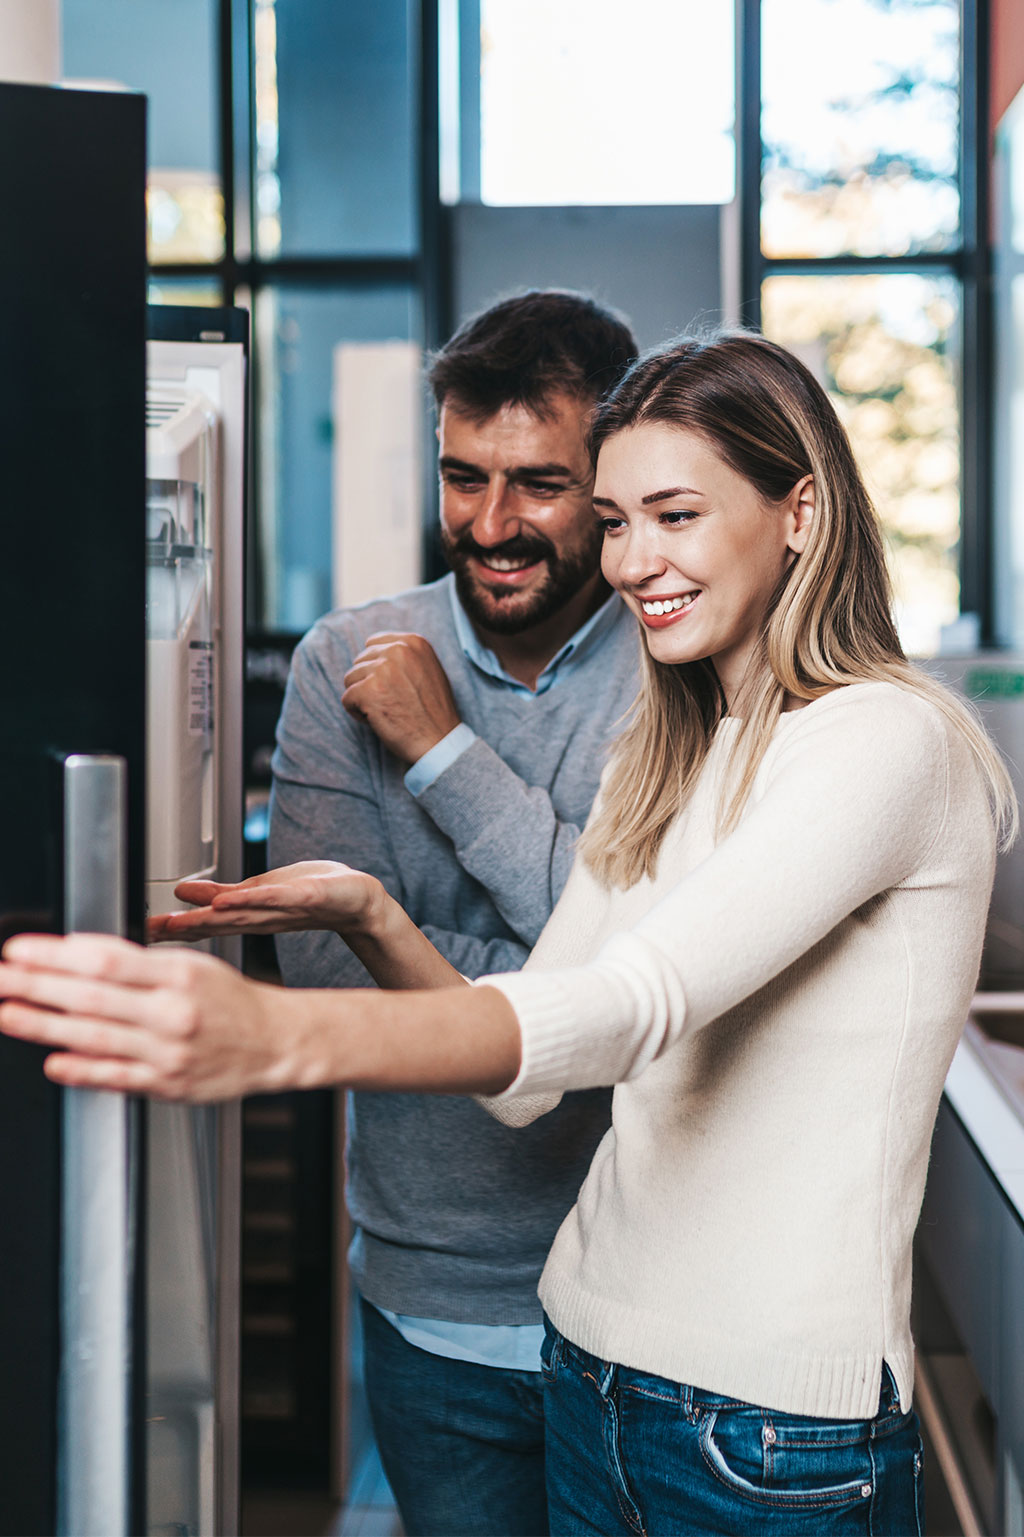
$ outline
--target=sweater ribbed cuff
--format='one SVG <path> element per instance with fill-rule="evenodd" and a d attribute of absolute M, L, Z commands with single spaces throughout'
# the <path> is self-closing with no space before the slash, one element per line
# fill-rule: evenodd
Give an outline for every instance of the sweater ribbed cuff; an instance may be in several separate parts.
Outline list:
<path fill-rule="evenodd" d="M 515 1012 L 520 1026 L 522 1049 L 521 1068 L 510 1086 L 492 1099 L 496 1105 L 528 1095 L 559 1093 L 573 1088 L 598 1087 L 615 1081 L 604 1069 L 601 1024 L 610 1024 L 613 1014 L 607 977 L 582 968 L 569 971 L 508 973 L 479 979 L 478 985 L 494 986 L 507 997 Z M 589 1049 L 580 1052 L 581 1036 Z M 588 1021 L 588 1028 L 581 1031 L 581 1020 Z"/>

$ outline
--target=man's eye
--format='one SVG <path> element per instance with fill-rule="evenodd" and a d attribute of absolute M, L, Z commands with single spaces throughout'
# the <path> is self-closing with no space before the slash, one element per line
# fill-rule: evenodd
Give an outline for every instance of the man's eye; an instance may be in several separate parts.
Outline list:
<path fill-rule="evenodd" d="M 448 474 L 445 478 L 445 483 L 450 486 L 461 491 L 471 491 L 479 488 L 486 483 L 478 477 Z"/>
<path fill-rule="evenodd" d="M 565 489 L 562 484 L 543 481 L 527 481 L 523 483 L 526 489 L 536 494 L 550 496 L 558 495 Z"/>

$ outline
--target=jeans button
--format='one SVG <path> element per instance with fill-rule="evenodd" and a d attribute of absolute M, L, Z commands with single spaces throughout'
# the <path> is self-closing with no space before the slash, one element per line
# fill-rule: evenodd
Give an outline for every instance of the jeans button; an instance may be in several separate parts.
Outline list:
<path fill-rule="evenodd" d="M 871 1496 L 872 1492 L 872 1484 L 865 1483 L 861 1487 L 860 1491 L 862 1498 L 867 1498 Z"/>
<path fill-rule="evenodd" d="M 763 1434 L 763 1440 L 765 1444 L 770 1446 L 775 1444 L 777 1439 L 776 1431 L 771 1425 L 767 1425 L 764 1429 Z"/>

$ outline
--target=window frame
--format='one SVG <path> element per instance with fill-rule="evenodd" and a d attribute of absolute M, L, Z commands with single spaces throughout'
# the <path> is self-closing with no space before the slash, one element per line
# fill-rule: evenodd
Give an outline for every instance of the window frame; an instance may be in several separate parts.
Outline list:
<path fill-rule="evenodd" d="M 261 257 L 255 253 L 255 106 L 252 80 L 254 0 L 216 0 L 217 155 L 224 209 L 224 255 L 215 262 L 152 263 L 148 269 L 151 281 L 202 278 L 220 283 L 221 303 L 253 305 L 260 290 L 282 283 L 303 287 L 366 288 L 394 287 L 414 292 L 422 318 L 422 342 L 427 351 L 441 345 L 451 330 L 450 241 L 448 211 L 439 198 L 439 0 L 406 0 L 417 99 L 414 114 L 414 179 L 417 207 L 417 251 L 412 255 Z M 266 585 L 260 527 L 258 477 L 253 476 L 249 515 L 247 566 L 247 613 L 249 628 L 266 634 L 263 620 Z M 436 538 L 436 480 L 431 454 L 425 457 L 423 490 L 425 570 L 428 577 L 439 573 L 441 563 Z M 252 351 L 253 399 L 259 399 L 260 349 Z M 252 461 L 258 464 L 260 421 L 252 412 Z"/>
<path fill-rule="evenodd" d="M 992 365 L 991 252 L 989 242 L 988 48 L 989 0 L 960 0 L 960 101 L 959 146 L 961 211 L 959 244 L 945 252 L 903 256 L 768 257 L 761 247 L 761 183 L 764 154 L 761 125 L 762 0 L 737 0 L 737 140 L 740 241 L 740 320 L 746 325 L 761 327 L 761 286 L 766 277 L 780 275 L 917 274 L 950 276 L 960 289 L 960 364 L 958 386 L 961 453 L 961 517 L 959 547 L 960 611 L 978 614 L 982 646 L 995 644 L 995 621 L 993 591 L 991 493 L 991 427 Z"/>

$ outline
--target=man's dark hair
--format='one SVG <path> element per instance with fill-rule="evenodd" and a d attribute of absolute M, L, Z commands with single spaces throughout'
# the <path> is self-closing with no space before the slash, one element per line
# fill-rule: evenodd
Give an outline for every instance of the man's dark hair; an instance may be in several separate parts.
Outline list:
<path fill-rule="evenodd" d="M 459 411 L 485 420 L 506 406 L 522 406 L 541 418 L 546 417 L 551 394 L 562 391 L 589 401 L 597 401 L 622 377 L 638 348 L 625 320 L 585 295 L 563 290 L 531 290 L 501 301 L 464 323 L 430 361 L 427 373 L 438 411 L 449 398 Z"/>

